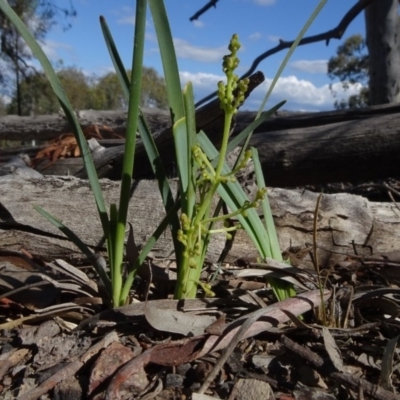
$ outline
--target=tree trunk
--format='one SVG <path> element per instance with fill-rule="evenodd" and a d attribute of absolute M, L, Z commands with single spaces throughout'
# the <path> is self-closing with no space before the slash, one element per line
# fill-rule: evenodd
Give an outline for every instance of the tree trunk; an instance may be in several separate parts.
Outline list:
<path fill-rule="evenodd" d="M 398 4 L 398 0 L 380 0 L 371 3 L 365 10 L 366 32 L 366 41 L 369 53 L 369 99 L 370 105 L 384 104 L 389 103 L 398 103 L 400 100 L 400 46 Z"/>

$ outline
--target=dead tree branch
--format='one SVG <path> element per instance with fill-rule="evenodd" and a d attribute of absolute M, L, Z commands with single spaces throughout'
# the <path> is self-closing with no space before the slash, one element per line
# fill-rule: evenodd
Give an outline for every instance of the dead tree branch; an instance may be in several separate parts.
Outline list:
<path fill-rule="evenodd" d="M 375 0 L 359 0 L 345 15 L 336 27 L 323 33 L 304 38 L 300 41 L 298 46 L 324 41 L 325 41 L 328 46 L 331 39 L 341 39 L 348 26 L 365 8 Z M 283 50 L 291 47 L 294 41 L 288 41 L 280 40 L 278 45 L 261 54 L 255 58 L 250 68 L 241 78 L 245 78 L 252 74 L 261 62 L 267 58 Z M 196 103 L 196 107 L 201 105 L 212 99 L 216 96 L 217 92 L 214 92 Z"/>
<path fill-rule="evenodd" d="M 212 7 L 216 8 L 216 3 L 220 0 L 210 0 L 207 4 L 195 13 L 189 20 L 192 21 L 196 20 L 209 9 Z"/>

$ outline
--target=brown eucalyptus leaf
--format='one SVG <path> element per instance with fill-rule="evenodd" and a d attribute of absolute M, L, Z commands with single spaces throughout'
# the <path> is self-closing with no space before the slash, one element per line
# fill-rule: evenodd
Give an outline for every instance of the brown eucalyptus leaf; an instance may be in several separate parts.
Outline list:
<path fill-rule="evenodd" d="M 321 300 L 320 290 L 309 291 L 297 296 L 285 300 L 243 316 L 234 321 L 227 326 L 222 337 L 214 336 L 210 336 L 199 354 L 204 355 L 211 351 L 215 351 L 226 347 L 230 342 L 238 331 L 246 319 L 256 317 L 257 319 L 245 333 L 242 338 L 243 339 L 254 336 L 266 330 L 285 322 L 290 318 L 281 310 L 287 310 L 296 315 L 300 315 L 311 309 L 320 306 Z M 330 291 L 324 290 L 324 302 L 330 297 Z"/>
<path fill-rule="evenodd" d="M 393 386 L 391 377 L 393 372 L 393 364 L 394 356 L 396 349 L 400 336 L 400 335 L 388 341 L 387 345 L 385 347 L 384 353 L 382 358 L 382 362 L 380 378 L 381 384 L 384 389 L 394 392 L 394 388 Z"/>
<path fill-rule="evenodd" d="M 150 325 L 154 328 L 161 331 L 172 333 L 177 333 L 191 336 L 195 336 L 203 334 L 206 328 L 216 321 L 216 317 L 209 315 L 197 315 L 193 313 L 187 313 L 176 309 L 176 305 L 170 308 L 161 308 L 154 302 L 149 301 L 146 305 L 145 310 L 145 316 Z"/>
<path fill-rule="evenodd" d="M 324 341 L 325 348 L 327 352 L 332 363 L 338 372 L 343 372 L 343 360 L 338 347 L 335 340 L 330 332 L 328 328 L 324 327 L 322 329 L 322 333 Z"/>

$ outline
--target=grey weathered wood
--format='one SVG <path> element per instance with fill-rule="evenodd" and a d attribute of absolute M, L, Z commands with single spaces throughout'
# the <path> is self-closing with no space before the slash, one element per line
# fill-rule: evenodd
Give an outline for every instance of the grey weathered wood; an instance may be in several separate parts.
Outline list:
<path fill-rule="evenodd" d="M 299 186 L 309 184 L 350 181 L 351 182 L 400 176 L 400 165 L 397 158 L 400 153 L 400 114 L 389 114 L 361 120 L 340 122 L 334 124 L 264 133 L 254 135 L 250 144 L 258 149 L 267 185 L 274 186 Z"/>
<path fill-rule="evenodd" d="M 395 107 L 376 107 L 361 111 L 354 111 L 321 113 L 313 118 L 300 115 L 276 119 L 261 125 L 251 139 L 250 145 L 258 149 L 267 185 L 278 187 L 285 187 L 334 182 L 359 181 L 400 176 L 400 165 L 397 160 L 400 149 L 400 113 L 392 111 L 400 109 L 398 105 Z M 151 177 L 149 164 L 143 146 L 138 144 L 134 173 L 136 178 Z M 104 152 L 117 162 L 102 177 L 118 178 L 120 175 L 123 146 L 109 149 Z M 253 113 L 243 113 L 237 119 L 237 131 L 255 118 Z M 98 168 L 110 162 L 100 158 L 97 163 Z M 272 127 L 281 130 L 265 131 Z M 390 113 L 381 113 L 390 109 Z"/>
<path fill-rule="evenodd" d="M 398 157 L 400 150 L 400 105 L 378 106 L 355 110 L 347 110 L 319 113 L 276 116 L 259 127 L 253 137 L 251 144 L 258 148 L 267 183 L 271 186 L 288 187 L 308 184 L 347 181 L 358 181 L 400 176 Z M 117 129 L 125 124 L 124 114 L 113 112 L 105 112 L 110 117 L 104 118 L 102 112 L 81 112 L 82 116 L 86 115 L 88 125 L 103 124 Z M 136 159 L 135 177 L 149 176 L 147 157 L 139 143 Z M 123 151 L 122 147 L 107 150 L 117 162 L 110 168 L 107 177 L 112 176 L 116 178 L 120 177 L 120 162 Z M 235 132 L 240 131 L 254 119 L 255 113 L 238 113 Z M 156 125 L 156 110 L 145 110 L 146 117 L 151 115 L 150 121 Z M 161 113 L 160 119 L 167 125 L 167 115 Z M 0 152 L 0 159 L 5 161 L 9 155 Z M 4 131 L 4 124 L 0 120 L 0 138 Z M 30 129 L 36 130 L 34 121 L 30 119 Z M 165 147 L 161 145 L 161 152 Z"/>
<path fill-rule="evenodd" d="M 97 246 L 102 236 L 100 224 L 92 194 L 87 181 L 71 177 L 46 177 L 42 180 L 32 181 L 10 177 L 1 177 L 0 182 L 0 247 L 11 250 L 25 250 L 36 256 L 49 260 L 56 258 L 64 258 L 78 263 L 83 260 L 83 256 L 71 242 L 47 235 L 61 235 L 56 229 L 33 209 L 33 205 L 39 205 L 62 221 L 82 238 L 88 245 Z M 359 196 L 345 194 L 323 195 L 318 216 L 318 241 L 320 261 L 322 265 L 328 265 L 343 260 L 346 254 L 353 254 L 352 241 L 360 248 L 363 244 L 371 247 L 375 253 L 397 250 L 400 239 L 400 213 L 394 205 L 383 203 L 372 203 Z M 270 189 L 269 195 L 282 249 L 312 243 L 313 219 L 317 194 L 306 191 L 297 191 L 278 189 Z M 128 220 L 133 224 L 136 242 L 143 243 L 154 230 L 164 214 L 156 182 L 143 180 L 137 183 L 130 206 Z M 243 257 L 257 257 L 257 253 L 245 233 L 241 231 L 237 236 L 228 257 L 230 261 Z M 107 205 L 118 201 L 120 183 L 104 179 L 101 183 Z M 156 257 L 168 257 L 172 249 L 169 233 L 167 231 L 156 245 L 153 252 Z M 215 236 L 211 242 L 208 257 L 211 261 L 216 261 L 225 244 L 224 236 Z M 10 216 L 26 227 L 16 227 Z"/>
<path fill-rule="evenodd" d="M 5 116 L 0 118 L 0 139 L 25 141 L 32 140 L 50 140 L 66 133 L 72 133 L 71 127 L 62 113 L 58 115 L 30 116 L 22 117 L 14 115 Z M 121 111 L 105 111 L 83 110 L 75 112 L 83 129 L 93 126 L 97 126 L 101 134 L 106 138 L 111 136 L 110 131 L 116 134 L 125 136 L 127 112 Z M 143 112 L 151 129 L 156 130 L 166 126 L 170 125 L 170 116 L 169 111 L 149 108 L 144 108 Z"/>

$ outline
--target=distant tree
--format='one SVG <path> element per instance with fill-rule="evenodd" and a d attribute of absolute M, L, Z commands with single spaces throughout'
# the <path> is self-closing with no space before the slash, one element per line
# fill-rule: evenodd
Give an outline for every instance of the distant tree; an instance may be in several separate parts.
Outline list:
<path fill-rule="evenodd" d="M 19 103 L 17 93 L 14 94 L 8 109 L 8 114 L 29 115 L 37 115 L 50 114 L 58 112 L 60 106 L 56 97 L 44 73 L 32 73 L 23 80 L 20 85 L 20 90 L 25 94 Z M 90 109 L 92 105 L 92 100 L 90 79 L 86 77 L 82 71 L 74 67 L 60 69 L 57 74 L 72 104 L 75 109 Z"/>
<path fill-rule="evenodd" d="M 127 103 L 116 74 L 112 72 L 99 78 L 97 83 L 93 89 L 93 109 L 127 109 Z M 162 109 L 166 108 L 168 103 L 167 98 L 165 83 L 163 78 L 159 76 L 155 69 L 148 67 L 143 67 L 142 78 L 142 88 L 140 104 L 141 107 L 153 107 Z M 130 75 L 130 71 L 128 71 L 128 76 Z"/>
<path fill-rule="evenodd" d="M 33 72 L 34 68 L 28 63 L 32 56 L 26 45 L 15 28 L 1 11 L 0 14 L 0 58 L 5 62 L 6 66 L 0 73 L 0 82 L 9 94 L 15 91 L 17 96 L 17 108 L 18 114 L 22 113 L 21 105 L 23 96 L 21 90 L 20 85 L 23 79 Z M 71 17 L 76 15 L 76 12 L 72 6 L 69 8 L 62 8 L 58 7 L 54 0 L 8 0 L 9 4 L 29 28 L 34 37 L 39 41 L 43 40 L 48 31 L 55 23 L 57 14 L 61 13 L 64 17 L 63 22 L 68 21 L 65 17 Z M 67 22 L 64 27 L 70 26 Z"/>
<path fill-rule="evenodd" d="M 92 93 L 93 109 L 104 110 L 108 110 L 127 109 L 127 103 L 117 76 L 115 73 L 111 72 L 97 79 L 97 81 L 92 89 Z"/>
<path fill-rule="evenodd" d="M 342 84 L 343 89 L 348 90 L 350 86 L 358 83 L 363 85 L 360 91 L 357 95 L 352 95 L 347 99 L 336 100 L 334 104 L 335 108 L 339 109 L 348 108 L 356 108 L 368 105 L 369 88 L 367 87 L 369 74 L 369 58 L 366 47 L 365 41 L 361 35 L 353 35 L 345 40 L 344 44 L 340 45 L 337 49 L 336 56 L 330 58 L 328 62 L 328 75 L 332 81 L 339 80 Z M 337 96 L 331 83 L 330 88 L 334 96 Z"/>
<path fill-rule="evenodd" d="M 115 73 L 109 73 L 99 78 L 89 77 L 80 70 L 74 67 L 62 67 L 57 73 L 60 80 L 73 107 L 78 110 L 88 109 L 103 110 L 108 110 L 127 109 L 127 103 L 124 96 L 117 77 Z M 31 115 L 39 115 L 55 113 L 59 110 L 59 104 L 44 73 L 35 73 L 28 75 L 23 79 L 20 85 L 20 89 L 24 94 L 19 104 L 16 91 L 13 95 L 12 100 L 8 107 L 8 114 Z M 143 107 L 152 107 L 165 108 L 167 104 L 166 90 L 164 80 L 151 68 L 144 67 L 143 74 L 141 105 Z"/>
<path fill-rule="evenodd" d="M 7 113 L 21 115 L 40 115 L 56 111 L 57 109 L 56 99 L 52 93 L 51 87 L 46 77 L 43 73 L 33 72 L 23 78 L 15 92 L 7 108 Z M 24 94 L 20 99 L 18 95 L 18 92 Z"/>
<path fill-rule="evenodd" d="M 7 108 L 6 103 L 3 97 L 1 95 L 0 98 L 0 116 L 2 116 L 6 115 L 7 111 Z"/>
<path fill-rule="evenodd" d="M 148 107 L 153 107 L 163 109 L 167 108 L 168 104 L 165 83 L 163 78 L 159 76 L 155 69 L 146 67 L 143 68 L 142 82 L 141 105 Z"/>
<path fill-rule="evenodd" d="M 86 75 L 79 69 L 75 67 L 68 67 L 60 70 L 57 74 L 64 89 L 71 103 L 76 110 L 80 110 L 93 108 L 92 95 L 92 79 Z M 56 101 L 57 110 L 59 107 L 58 101 Z"/>
<path fill-rule="evenodd" d="M 93 88 L 92 99 L 92 109 L 127 109 L 127 102 L 122 90 L 117 75 L 113 72 L 111 72 L 99 78 Z M 154 68 L 144 66 L 142 74 L 142 89 L 140 101 L 140 107 L 151 107 L 163 109 L 167 108 L 168 103 L 164 78 L 160 77 Z M 128 70 L 128 76 L 130 76 L 130 71 Z"/>

